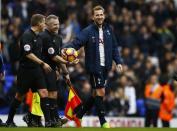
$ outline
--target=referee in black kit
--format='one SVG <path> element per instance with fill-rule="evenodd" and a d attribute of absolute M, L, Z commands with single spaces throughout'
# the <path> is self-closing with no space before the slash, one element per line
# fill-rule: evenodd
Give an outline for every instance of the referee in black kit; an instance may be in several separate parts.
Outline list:
<path fill-rule="evenodd" d="M 49 94 L 50 113 L 51 119 L 54 125 L 52 126 L 61 126 L 67 122 L 67 119 L 62 119 L 58 116 L 58 112 L 57 97 L 58 90 L 56 82 L 57 82 L 57 78 L 56 71 L 60 69 L 61 67 L 64 76 L 68 81 L 69 79 L 69 74 L 65 64 L 77 64 L 78 60 L 73 61 L 75 62 L 69 62 L 63 59 L 60 55 L 60 53 L 62 45 L 62 38 L 58 35 L 59 25 L 59 20 L 57 16 L 53 15 L 49 15 L 46 19 L 46 29 L 44 32 L 40 33 L 40 37 L 42 38 L 43 48 L 42 54 L 43 60 L 51 66 L 52 70 L 51 72 L 45 75 L 46 83 L 47 83 L 47 87 Z"/>
<path fill-rule="evenodd" d="M 44 31 L 45 27 L 45 16 L 44 16 L 40 14 L 36 14 L 32 16 L 31 21 L 31 28 L 25 31 L 22 36 L 20 40 L 20 65 L 19 70 L 17 76 L 17 84 L 18 86 L 16 94 L 14 99 L 11 104 L 9 112 L 7 121 L 6 122 L 6 126 L 9 127 L 16 127 L 16 126 L 13 120 L 15 114 L 17 109 L 22 101 L 24 95 L 28 92 L 29 88 L 31 88 L 34 92 L 38 91 L 41 98 L 41 108 L 44 114 L 45 120 L 45 124 L 46 128 L 51 126 L 49 110 L 48 93 L 46 85 L 44 76 L 44 72 L 47 73 L 51 72 L 51 67 L 46 63 L 41 60 L 42 46 L 42 42 L 38 34 L 39 33 L 43 31 Z"/>

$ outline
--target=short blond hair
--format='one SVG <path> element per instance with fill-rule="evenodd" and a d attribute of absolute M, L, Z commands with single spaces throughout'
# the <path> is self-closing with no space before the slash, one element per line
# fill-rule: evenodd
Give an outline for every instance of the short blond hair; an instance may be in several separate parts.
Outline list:
<path fill-rule="evenodd" d="M 92 10 L 92 14 L 94 15 L 94 12 L 98 10 L 102 10 L 104 13 L 105 9 L 100 5 L 95 6 Z"/>
<path fill-rule="evenodd" d="M 46 19 L 46 23 L 52 19 L 58 19 L 59 21 L 59 17 L 55 15 L 52 14 L 52 15 L 47 16 Z"/>

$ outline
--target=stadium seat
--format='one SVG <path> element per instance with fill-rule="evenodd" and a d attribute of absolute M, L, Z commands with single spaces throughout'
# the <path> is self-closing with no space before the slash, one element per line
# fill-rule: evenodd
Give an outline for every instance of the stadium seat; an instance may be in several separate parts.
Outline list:
<path fill-rule="evenodd" d="M 138 116 L 142 116 L 141 117 L 145 116 L 145 104 L 144 99 L 138 99 L 136 102 L 137 108 L 137 112 Z"/>
<path fill-rule="evenodd" d="M 3 90 L 4 88 L 4 93 L 7 93 L 10 88 L 12 87 L 14 80 L 14 76 L 10 75 L 6 75 L 5 80 L 5 84 Z"/>

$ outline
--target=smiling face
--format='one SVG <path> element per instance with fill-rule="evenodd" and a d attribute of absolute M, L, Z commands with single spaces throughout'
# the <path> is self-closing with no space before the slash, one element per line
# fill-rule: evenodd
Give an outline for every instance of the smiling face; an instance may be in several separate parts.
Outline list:
<path fill-rule="evenodd" d="M 93 10 L 93 19 L 95 23 L 99 26 L 102 26 L 105 19 L 104 9 L 101 7 L 97 8 L 99 7 L 95 7 Z"/>
<path fill-rule="evenodd" d="M 52 19 L 54 18 L 50 19 L 47 23 L 47 28 L 50 32 L 54 33 L 58 33 L 59 27 L 59 20 L 57 19 Z"/>

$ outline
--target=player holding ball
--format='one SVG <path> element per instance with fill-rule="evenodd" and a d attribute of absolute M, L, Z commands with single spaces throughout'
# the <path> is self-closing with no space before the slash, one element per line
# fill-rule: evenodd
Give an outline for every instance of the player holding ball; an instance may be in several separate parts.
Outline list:
<path fill-rule="evenodd" d="M 105 95 L 105 86 L 108 74 L 112 67 L 112 61 L 114 60 L 117 66 L 117 70 L 121 73 L 123 71 L 122 64 L 123 63 L 121 58 L 119 54 L 118 45 L 116 38 L 110 26 L 104 22 L 105 18 L 104 9 L 102 6 L 97 6 L 93 8 L 92 12 L 93 18 L 92 16 L 93 21 L 94 22 L 80 32 L 81 33 L 75 38 L 73 42 L 65 46 L 65 48 L 73 48 L 77 50 L 84 46 L 85 54 L 85 67 L 90 77 L 90 82 L 92 86 L 93 90 L 93 94 L 91 98 L 87 101 L 83 108 L 75 114 L 75 119 L 76 123 L 81 123 L 81 120 L 84 114 L 94 105 L 95 105 L 100 122 L 102 128 L 110 128 L 109 123 L 106 121 L 105 116 L 105 109 L 103 99 Z"/>

